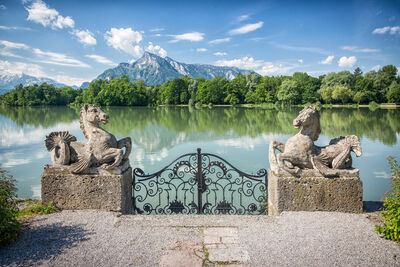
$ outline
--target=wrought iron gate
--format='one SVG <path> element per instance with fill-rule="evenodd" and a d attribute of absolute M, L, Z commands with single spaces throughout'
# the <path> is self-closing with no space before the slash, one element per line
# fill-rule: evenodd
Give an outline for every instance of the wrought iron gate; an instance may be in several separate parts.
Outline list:
<path fill-rule="evenodd" d="M 255 174 L 247 174 L 237 169 L 224 159 L 214 154 L 202 153 L 199 147 L 196 153 L 190 153 L 181 156 L 159 171 L 152 174 L 146 174 L 139 168 L 133 169 L 133 205 L 135 214 L 171 214 L 176 213 L 191 214 L 263 214 L 266 208 L 267 190 L 267 173 L 266 169 L 261 169 Z"/>

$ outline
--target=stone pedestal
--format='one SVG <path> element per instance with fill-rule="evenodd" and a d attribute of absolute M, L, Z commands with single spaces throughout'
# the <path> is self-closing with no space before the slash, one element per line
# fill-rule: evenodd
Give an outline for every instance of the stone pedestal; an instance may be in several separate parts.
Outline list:
<path fill-rule="evenodd" d="M 60 172 L 59 168 L 53 168 L 52 165 L 46 165 L 45 170 L 42 174 L 41 180 L 42 190 L 41 188 L 42 201 L 45 206 L 53 200 L 57 207 L 61 209 L 96 209 L 120 212 L 127 214 L 132 212 L 132 169 L 129 167 L 119 174 L 105 173 L 75 175 L 64 172 Z"/>
<path fill-rule="evenodd" d="M 363 205 L 362 200 L 362 182 L 359 177 L 358 172 L 353 176 L 329 178 L 322 177 L 318 172 L 311 171 L 299 178 L 291 177 L 284 177 L 275 175 L 271 170 L 268 170 L 268 215 L 278 215 L 284 211 L 331 211 L 357 213 L 361 213 Z"/>

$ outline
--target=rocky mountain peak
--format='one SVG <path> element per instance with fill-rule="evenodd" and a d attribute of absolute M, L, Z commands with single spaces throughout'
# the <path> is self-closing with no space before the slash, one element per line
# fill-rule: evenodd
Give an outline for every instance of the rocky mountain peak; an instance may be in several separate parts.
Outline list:
<path fill-rule="evenodd" d="M 131 81 L 140 80 L 144 80 L 149 85 L 161 84 L 173 79 L 180 77 L 187 76 L 195 78 L 199 78 L 203 77 L 206 79 L 211 79 L 217 76 L 221 76 L 231 80 L 235 78 L 240 73 L 246 74 L 252 71 L 247 70 L 243 70 L 233 67 L 224 67 L 200 64 L 189 64 L 178 62 L 168 57 L 163 58 L 150 52 L 146 51 L 143 56 L 131 64 L 123 63 L 120 64 L 116 67 L 105 71 L 95 79 L 105 79 L 113 77 L 121 77 L 125 75 L 130 78 Z"/>

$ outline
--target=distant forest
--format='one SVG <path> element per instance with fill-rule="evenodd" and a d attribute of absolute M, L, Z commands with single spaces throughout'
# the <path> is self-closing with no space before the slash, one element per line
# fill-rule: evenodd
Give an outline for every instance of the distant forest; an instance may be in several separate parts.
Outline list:
<path fill-rule="evenodd" d="M 80 105 L 85 102 L 103 106 L 136 106 L 173 105 L 186 104 L 193 105 L 197 103 L 206 104 L 245 104 L 280 103 L 293 105 L 319 102 L 325 104 L 345 104 L 349 103 L 366 104 L 371 102 L 384 103 L 400 103 L 400 78 L 397 74 L 397 67 L 388 64 L 377 71 L 373 70 L 367 73 L 363 74 L 360 68 L 356 68 L 353 73 L 349 71 L 333 72 L 316 78 L 298 71 L 291 76 L 261 76 L 255 73 L 240 74 L 234 79 L 230 81 L 222 77 L 211 79 L 183 77 L 169 81 L 161 85 L 149 86 L 140 80 L 132 82 L 125 76 L 108 80 L 98 80 L 91 82 L 87 88 L 76 90 L 70 87 L 62 87 L 56 88 L 52 85 L 47 84 L 27 86 L 18 85 L 14 90 L 0 96 L 0 103 L 4 105 L 29 106 L 40 105 Z"/>

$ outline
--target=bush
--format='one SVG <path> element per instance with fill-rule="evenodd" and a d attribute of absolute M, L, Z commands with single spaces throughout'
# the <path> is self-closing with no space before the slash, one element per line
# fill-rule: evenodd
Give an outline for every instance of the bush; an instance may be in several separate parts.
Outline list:
<path fill-rule="evenodd" d="M 21 226 L 16 218 L 18 209 L 16 207 L 16 194 L 15 179 L 4 170 L 0 168 L 0 246 L 4 245 L 16 239 L 18 235 Z"/>
<path fill-rule="evenodd" d="M 192 99 L 189 99 L 188 105 L 192 107 L 193 105 L 194 107 L 195 103 L 194 99 L 190 98 Z"/>
<path fill-rule="evenodd" d="M 391 169 L 392 177 L 391 176 L 392 184 L 392 191 L 386 193 L 384 203 L 384 208 L 382 213 L 383 223 L 380 225 L 376 225 L 376 229 L 379 234 L 382 234 L 385 239 L 390 239 L 397 242 L 400 242 L 400 167 L 394 157 L 388 157 L 389 164 L 391 165 Z"/>
<path fill-rule="evenodd" d="M 379 103 L 378 105 L 375 101 L 371 101 L 368 106 L 368 108 L 372 111 L 374 111 L 379 108 Z"/>

